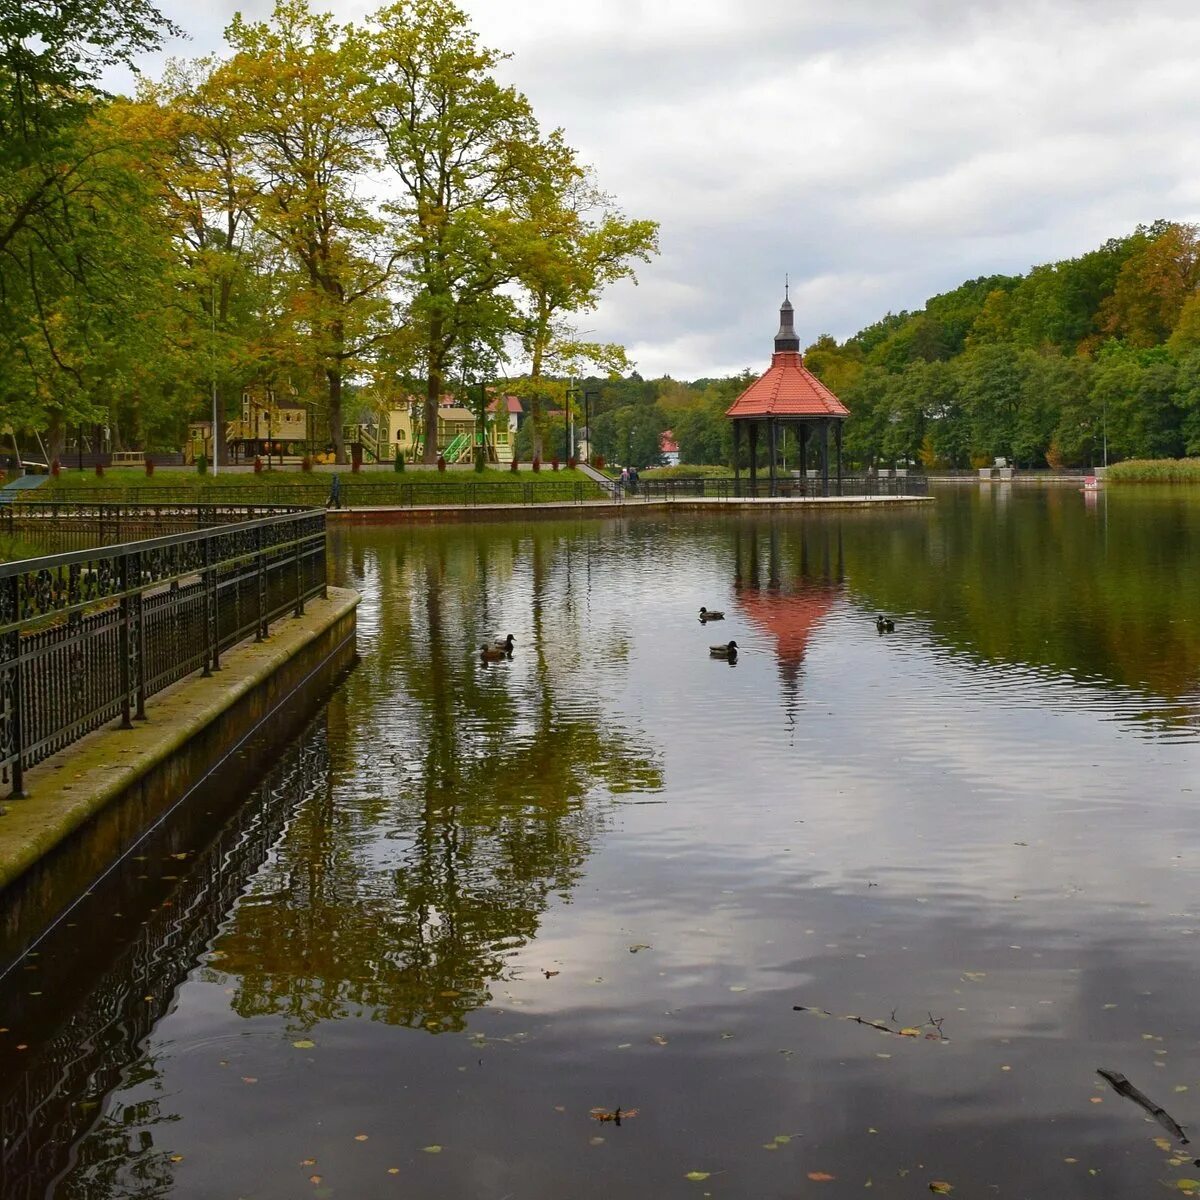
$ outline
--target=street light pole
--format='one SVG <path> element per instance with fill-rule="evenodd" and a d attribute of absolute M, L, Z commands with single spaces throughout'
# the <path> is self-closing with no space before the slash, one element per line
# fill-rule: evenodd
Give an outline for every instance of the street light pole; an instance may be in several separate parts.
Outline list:
<path fill-rule="evenodd" d="M 211 378 L 213 475 L 218 475 L 219 444 L 218 405 L 216 371 L 216 288 L 214 279 L 212 284 L 211 305 L 211 351 L 210 356 Z"/>

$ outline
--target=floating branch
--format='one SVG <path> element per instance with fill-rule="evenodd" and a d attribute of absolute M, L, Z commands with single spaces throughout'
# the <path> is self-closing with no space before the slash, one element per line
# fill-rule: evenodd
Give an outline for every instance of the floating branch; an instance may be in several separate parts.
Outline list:
<path fill-rule="evenodd" d="M 854 1015 L 847 1015 L 834 1018 L 867 1026 L 889 1035 L 907 1038 L 921 1038 L 932 1041 L 945 1042 L 949 1041 L 942 1031 L 943 1018 L 936 1018 L 930 1013 L 927 1021 L 921 1025 L 896 1028 L 883 1022 L 864 1018 Z M 799 1005 L 793 1005 L 793 1011 L 813 1013 L 820 1016 L 835 1017 L 830 1011 L 819 1008 Z M 894 1009 L 892 1019 L 896 1021 Z M 934 1032 L 924 1032 L 930 1029 Z"/>
<path fill-rule="evenodd" d="M 1156 1104 L 1130 1082 L 1123 1074 L 1098 1067 L 1097 1072 L 1119 1094 L 1133 1101 L 1148 1112 L 1176 1139 L 1182 1144 L 1188 1144 L 1189 1140 L 1181 1126 L 1160 1106 Z"/>

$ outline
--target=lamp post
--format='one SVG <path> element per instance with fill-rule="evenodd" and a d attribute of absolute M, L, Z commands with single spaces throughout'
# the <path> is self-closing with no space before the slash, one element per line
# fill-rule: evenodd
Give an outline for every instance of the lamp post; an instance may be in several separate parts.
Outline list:
<path fill-rule="evenodd" d="M 586 389 L 583 394 L 584 406 L 584 428 L 586 432 L 586 441 L 589 459 L 594 456 L 591 426 L 590 409 L 592 399 L 599 400 L 599 391 L 592 389 Z"/>

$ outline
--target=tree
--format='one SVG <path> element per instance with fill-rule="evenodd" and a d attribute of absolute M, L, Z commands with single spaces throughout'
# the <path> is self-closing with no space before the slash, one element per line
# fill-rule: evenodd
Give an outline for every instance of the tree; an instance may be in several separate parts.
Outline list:
<path fill-rule="evenodd" d="M 373 16 L 370 105 L 374 128 L 382 141 L 384 159 L 398 179 L 398 196 L 387 206 L 395 219 L 396 254 L 403 264 L 402 277 L 410 293 L 406 320 L 419 332 L 421 372 L 425 380 L 424 428 L 436 431 L 437 411 L 445 383 L 464 344 L 488 344 L 497 352 L 514 325 L 514 304 L 502 287 L 515 277 L 518 230 L 515 202 L 541 172 L 539 132 L 527 99 L 511 87 L 502 86 L 491 74 L 504 56 L 480 45 L 463 12 L 447 0 L 400 0 Z M 432 463 L 437 457 L 436 437 L 425 437 L 424 460 Z"/>
<path fill-rule="evenodd" d="M 95 416 L 94 373 L 109 353 L 120 348 L 120 336 L 139 308 L 145 254 L 153 255 L 153 207 L 143 192 L 138 157 L 113 119 L 97 81 L 102 71 L 156 47 L 176 28 L 145 0 L 54 3 L 49 0 L 29 0 L 0 9 L 0 352 L 6 367 L 0 390 L 6 416 L 13 425 L 49 428 L 52 455 L 59 450 L 66 421 Z"/>
<path fill-rule="evenodd" d="M 542 385 L 545 374 L 574 374 L 584 361 L 607 366 L 611 375 L 627 367 L 619 348 L 593 346 L 576 341 L 562 322 L 565 316 L 595 309 L 604 288 L 617 280 L 634 277 L 634 261 L 648 262 L 657 249 L 657 222 L 627 219 L 578 163 L 557 132 L 544 145 L 542 168 L 533 185 L 518 198 L 523 235 L 518 250 L 517 278 L 524 291 L 521 331 L 523 350 L 530 363 L 529 393 L 534 456 L 542 456 Z"/>
<path fill-rule="evenodd" d="M 1136 347 L 1147 348 L 1164 342 L 1173 332 L 1187 298 L 1195 293 L 1200 282 L 1200 227 L 1171 222 L 1155 237 L 1132 254 L 1121 268 L 1112 293 L 1103 306 L 1106 329 Z"/>
<path fill-rule="evenodd" d="M 222 101 L 230 119 L 240 122 L 240 142 L 259 189 L 255 207 L 257 226 L 285 252 L 294 268 L 294 286 L 287 297 L 282 322 L 306 341 L 309 366 L 326 380 L 330 438 L 338 462 L 344 462 L 343 391 L 347 377 L 361 365 L 386 334 L 390 308 L 387 290 L 398 257 L 385 241 L 386 224 L 364 194 L 362 175 L 379 166 L 372 123 L 373 86 L 370 43 L 361 30 L 310 10 L 306 0 L 278 0 L 269 22 L 249 23 L 238 13 L 225 34 L 235 52 L 208 80 L 209 102 Z"/>

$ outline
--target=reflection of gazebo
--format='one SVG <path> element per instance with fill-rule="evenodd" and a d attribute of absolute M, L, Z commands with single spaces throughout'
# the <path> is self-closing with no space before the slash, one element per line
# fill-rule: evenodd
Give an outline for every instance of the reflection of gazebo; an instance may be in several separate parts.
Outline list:
<path fill-rule="evenodd" d="M 834 606 L 838 593 L 832 586 L 818 586 L 790 594 L 744 589 L 737 594 L 738 607 L 748 620 L 773 639 L 781 676 L 788 683 L 795 684 L 812 635 Z"/>
<path fill-rule="evenodd" d="M 807 471 L 809 434 L 814 432 L 820 447 L 821 494 L 829 495 L 829 435 L 831 426 L 835 434 L 837 495 L 841 493 L 841 457 L 842 423 L 850 413 L 833 393 L 805 368 L 798 338 L 794 328 L 794 312 L 785 290 L 785 298 L 780 311 L 780 327 L 775 339 L 771 366 L 766 373 L 742 392 L 725 414 L 733 422 L 735 475 L 740 477 L 740 448 L 742 425 L 748 428 L 751 494 L 756 494 L 758 433 L 759 425 L 766 425 L 769 449 L 770 496 L 778 495 L 777 470 L 780 424 L 798 426 L 801 472 Z"/>

